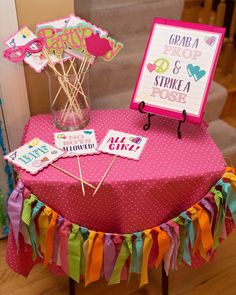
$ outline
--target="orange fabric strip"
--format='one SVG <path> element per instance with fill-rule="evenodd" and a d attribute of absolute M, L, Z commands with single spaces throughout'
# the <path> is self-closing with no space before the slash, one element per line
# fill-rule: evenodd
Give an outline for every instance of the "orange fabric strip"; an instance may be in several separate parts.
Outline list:
<path fill-rule="evenodd" d="M 53 253 L 53 247 L 54 235 L 56 226 L 56 222 L 58 217 L 58 213 L 52 210 L 52 217 L 48 227 L 46 239 L 46 252 L 44 258 L 44 264 L 45 266 L 48 264 L 52 257 Z"/>
<path fill-rule="evenodd" d="M 40 214 L 38 219 L 39 235 L 40 244 L 41 250 L 45 257 L 46 253 L 46 242 L 47 232 L 49 224 L 49 217 L 51 214 L 51 210 L 50 208 L 46 206 L 42 212 Z"/>
<path fill-rule="evenodd" d="M 204 252 L 206 253 L 211 249 L 212 249 L 214 241 L 213 238 L 211 230 L 211 226 L 210 219 L 208 213 L 199 205 L 197 204 L 193 206 L 197 209 L 198 209 L 198 220 L 201 232 L 201 242 Z"/>
<path fill-rule="evenodd" d="M 87 276 L 86 285 L 92 282 L 99 280 L 100 278 L 103 262 L 103 251 L 104 237 L 104 233 L 100 232 L 97 232 L 97 234 L 95 238 L 94 239 L 93 245 L 91 249 L 90 258 L 90 265 L 88 265 L 89 269 L 88 270 Z"/>
<path fill-rule="evenodd" d="M 157 268 L 163 260 L 164 256 L 167 252 L 168 251 L 171 244 L 170 238 L 167 233 L 158 226 L 154 228 L 158 233 L 157 241 L 158 243 L 158 255 L 157 259 L 155 263 L 155 267 Z"/>
<path fill-rule="evenodd" d="M 201 231 L 200 226 L 201 225 L 197 224 L 197 232 L 195 242 L 193 249 L 193 253 L 195 254 L 199 252 L 199 249 L 201 241 Z"/>

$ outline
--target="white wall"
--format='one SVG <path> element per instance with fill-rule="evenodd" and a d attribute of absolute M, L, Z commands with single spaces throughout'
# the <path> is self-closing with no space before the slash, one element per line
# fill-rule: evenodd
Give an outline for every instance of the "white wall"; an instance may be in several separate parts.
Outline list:
<path fill-rule="evenodd" d="M 19 146 L 24 126 L 30 115 L 25 80 L 23 65 L 21 64 L 14 64 L 8 61 L 3 58 L 0 58 L 0 77 L 1 97 L 3 102 L 3 106 L 4 114 L 6 121 L 6 125 L 10 144 L 10 148 L 13 149 Z M 6 46 L 4 45 L 4 41 L 15 32 L 18 30 L 17 17 L 16 15 L 15 2 L 14 0 L 0 1 L 0 51 L 1 55 Z"/>

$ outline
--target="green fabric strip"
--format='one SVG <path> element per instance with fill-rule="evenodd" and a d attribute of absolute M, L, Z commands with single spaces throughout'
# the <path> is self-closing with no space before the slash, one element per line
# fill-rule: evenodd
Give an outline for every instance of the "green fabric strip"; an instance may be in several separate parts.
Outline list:
<path fill-rule="evenodd" d="M 213 187 L 211 189 L 211 193 L 214 194 L 214 198 L 217 208 L 218 212 L 218 216 L 217 221 L 215 226 L 214 235 L 214 243 L 212 249 L 214 250 L 219 246 L 220 242 L 219 240 L 220 232 L 223 220 L 224 220 L 224 216 L 223 201 L 223 197 L 221 192 L 215 189 L 217 188 Z"/>
<path fill-rule="evenodd" d="M 131 254 L 132 254 L 132 244 L 131 240 L 132 236 L 131 234 L 126 234 L 128 235 L 124 235 L 125 238 L 122 244 L 122 246 L 117 259 L 115 265 L 111 278 L 108 285 L 120 283 L 120 279 L 122 270 L 126 261 Z"/>
<path fill-rule="evenodd" d="M 31 219 L 31 206 L 37 199 L 38 198 L 34 195 L 32 194 L 31 193 L 30 198 L 24 200 L 23 208 L 22 213 L 22 221 L 28 226 L 29 226 Z"/>
<path fill-rule="evenodd" d="M 72 224 L 72 228 L 68 241 L 68 266 L 69 276 L 78 283 L 80 280 L 80 272 L 81 254 L 82 250 L 83 238 L 79 230 L 79 226 L 75 224 Z"/>

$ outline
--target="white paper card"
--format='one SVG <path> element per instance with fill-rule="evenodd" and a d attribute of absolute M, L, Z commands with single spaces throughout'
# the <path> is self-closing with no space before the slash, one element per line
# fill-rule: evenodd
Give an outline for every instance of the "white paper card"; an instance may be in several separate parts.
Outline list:
<path fill-rule="evenodd" d="M 143 150 L 147 140 L 147 138 L 140 136 L 113 130 L 109 130 L 98 149 L 98 150 L 102 152 L 111 154 L 136 160 L 138 160 Z"/>
<path fill-rule="evenodd" d="M 64 132 L 54 133 L 55 146 L 62 150 L 66 153 L 66 156 L 85 155 L 97 153 L 97 143 L 95 133 L 95 131 L 91 129 L 87 130 L 82 130 L 78 131 Z"/>
<path fill-rule="evenodd" d="M 63 155 L 64 152 L 57 148 L 37 138 L 35 138 L 29 142 L 10 153 L 3 158 L 32 174 L 35 174 Z"/>
<path fill-rule="evenodd" d="M 26 27 L 25 27 L 21 29 L 14 35 L 11 38 L 6 41 L 6 45 L 9 47 L 22 46 L 37 38 L 37 36 Z M 47 60 L 44 56 L 42 52 L 36 53 L 30 54 L 32 53 L 27 52 L 26 56 L 23 60 L 28 64 L 37 72 L 41 72 L 43 68 L 47 65 L 48 61 Z"/>
<path fill-rule="evenodd" d="M 46 26 L 46 27 L 50 26 L 58 30 L 62 29 L 67 26 L 67 24 L 69 20 L 68 16 L 67 18 L 57 19 L 56 20 L 43 23 L 41 23 L 36 26 L 36 30 L 38 29 Z M 60 62 L 60 59 L 54 54 L 49 54 L 50 58 L 50 60 L 53 62 L 51 63 L 56 63 Z M 71 57 L 71 56 L 65 53 L 63 53 L 62 56 L 63 61 L 66 61 L 70 59 Z"/>
<path fill-rule="evenodd" d="M 72 15 L 69 19 L 67 25 L 67 27 L 78 27 L 83 26 L 90 27 L 100 34 L 100 36 L 107 36 L 108 34 L 108 32 L 100 28 L 77 16 Z M 72 56 L 78 58 L 82 60 L 84 58 L 84 54 L 78 50 L 74 49 L 70 49 L 69 48 L 65 49 L 65 53 L 66 52 Z M 94 62 L 95 58 L 96 57 L 91 57 L 88 61 L 92 64 Z"/>

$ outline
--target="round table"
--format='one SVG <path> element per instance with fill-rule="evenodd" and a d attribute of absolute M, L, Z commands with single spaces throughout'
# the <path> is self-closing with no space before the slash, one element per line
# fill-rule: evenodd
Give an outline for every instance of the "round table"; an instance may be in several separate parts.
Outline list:
<path fill-rule="evenodd" d="M 153 117 L 151 129 L 145 132 L 142 127 L 146 121 L 146 116 L 135 111 L 127 110 L 104 110 L 92 112 L 90 122 L 86 129 L 95 129 L 98 144 L 110 129 L 147 137 L 147 142 L 139 160 L 137 161 L 120 157 L 117 158 L 97 193 L 94 197 L 92 188 L 85 186 L 86 195 L 83 196 L 80 182 L 64 174 L 50 165 L 36 175 L 32 175 L 22 170 L 17 169 L 20 181 L 24 184 L 26 197 L 31 193 L 52 210 L 59 214 L 72 231 L 76 228 L 82 231 L 86 229 L 89 233 L 83 241 L 83 255 L 88 255 L 90 244 L 97 239 L 96 250 L 100 249 L 101 243 L 108 245 L 106 238 L 113 239 L 116 249 L 117 260 L 125 259 L 122 255 L 134 255 L 131 248 L 135 245 L 137 251 L 138 244 L 143 238 L 142 247 L 142 269 L 144 273 L 143 282 L 147 282 L 147 266 L 155 266 L 156 256 L 160 254 L 160 244 L 156 245 L 156 241 L 152 241 L 152 229 L 156 229 L 155 238 L 159 242 L 158 238 L 161 234 L 164 240 L 168 239 L 172 248 L 171 252 L 177 259 L 177 252 L 173 254 L 183 242 L 177 223 L 188 233 L 191 218 L 191 214 L 204 217 L 207 228 L 205 234 L 213 241 L 211 226 L 215 226 L 217 214 L 212 211 L 217 209 L 214 199 L 224 200 L 219 206 L 225 206 L 225 196 L 220 196 L 221 192 L 216 190 L 209 193 L 210 189 L 221 177 L 225 169 L 225 163 L 221 153 L 216 146 L 207 132 L 206 126 L 184 123 L 182 127 L 182 140 L 177 138 L 177 121 L 161 117 Z M 27 275 L 37 262 L 43 262 L 40 258 L 32 261 L 32 250 L 30 246 L 24 244 L 24 239 L 20 235 L 20 251 L 17 251 L 12 231 L 9 236 L 7 252 L 7 260 L 10 267 L 20 274 Z M 100 153 L 95 155 L 80 156 L 80 161 L 84 179 L 96 187 L 113 159 L 112 155 Z M 22 140 L 22 145 L 36 137 L 49 143 L 54 144 L 54 133 L 59 131 L 52 126 L 52 120 L 50 115 L 38 115 L 31 118 L 26 126 Z M 79 176 L 77 161 L 76 157 L 73 158 L 61 158 L 53 163 L 73 174 Z M 52 262 L 49 267 L 57 274 L 68 273 L 68 266 L 64 269 Z M 204 260 L 198 255 L 196 259 L 192 258 L 192 266 L 197 266 Z M 19 195 L 23 191 L 18 187 L 15 193 Z M 66 241 L 70 239 L 72 233 L 67 232 Z M 114 275 L 113 282 L 119 282 L 119 278 Z M 206 200 L 202 201 L 201 205 L 196 204 L 206 196 Z M 177 239 L 171 240 L 171 234 L 176 235 Z M 101 271 L 101 262 L 95 260 L 94 264 L 98 263 Z M 192 211 L 185 212 L 190 206 Z M 177 221 L 172 218 L 181 216 Z M 104 252 L 100 252 L 102 260 Z M 188 263 L 189 256 L 184 261 Z M 37 231 L 38 226 L 32 228 Z M 196 234 L 194 239 L 200 238 Z M 159 254 L 155 254 L 158 248 Z"/>
<path fill-rule="evenodd" d="M 146 119 L 145 115 L 140 115 L 137 111 L 127 110 L 106 110 L 92 112 L 90 124 L 85 128 L 95 130 L 98 144 L 110 129 L 143 136 L 149 138 L 138 161 L 118 157 L 96 195 L 92 198 L 93 190 L 86 186 L 86 197 L 82 195 L 80 183 L 52 167 L 46 169 L 34 176 L 26 172 L 20 171 L 20 178 L 28 189 L 50 207 L 58 211 L 64 218 L 93 230 L 108 232 L 127 233 L 138 231 L 158 225 L 172 218 L 198 201 L 207 193 L 212 185 L 220 178 L 223 173 L 225 165 L 222 155 L 208 134 L 206 127 L 187 123 L 182 126 L 183 139 L 179 140 L 176 135 L 177 121 L 160 117 L 152 118 L 152 126 L 149 131 L 144 131 L 142 127 Z M 81 156 L 80 160 L 84 179 L 96 187 L 112 160 L 113 156 L 106 154 Z M 39 115 L 31 118 L 26 126 L 22 144 L 36 137 L 53 144 L 54 140 L 54 133 L 59 131 L 52 126 L 52 120 L 50 115 Z M 75 158 L 60 159 L 54 163 L 72 173 L 79 176 L 76 156 Z"/>

